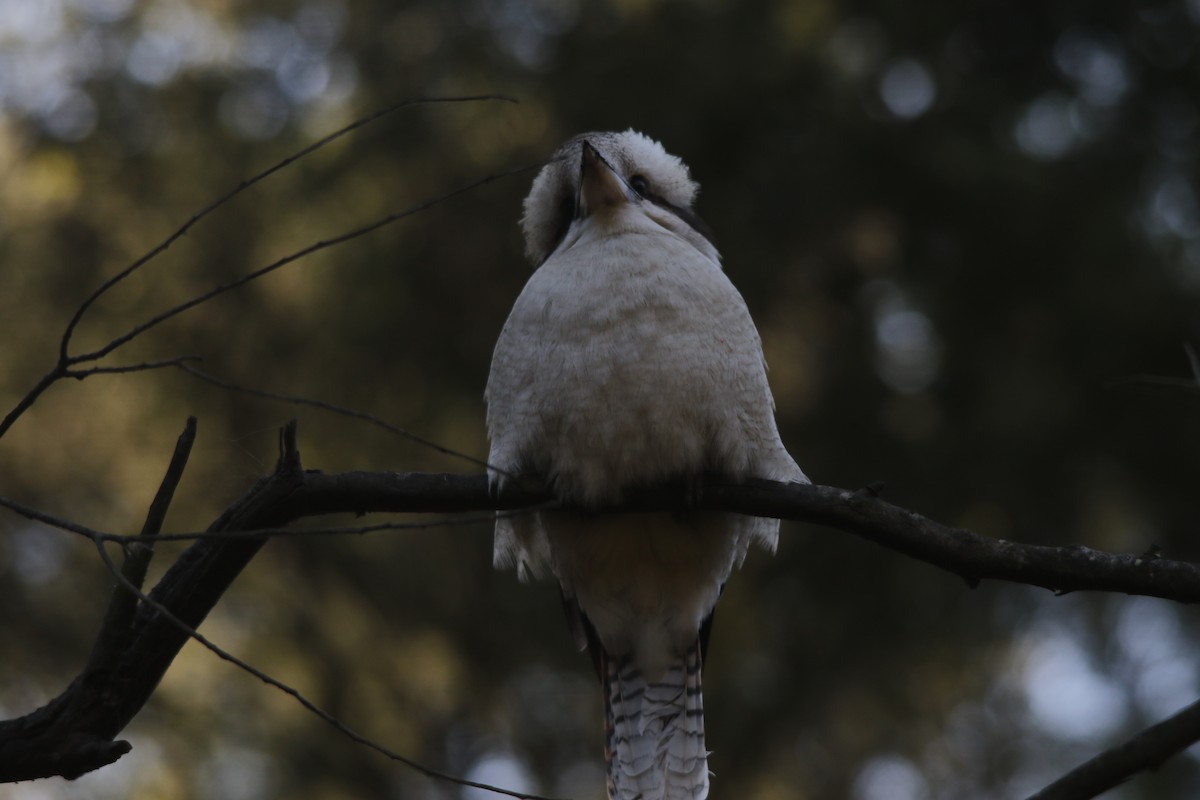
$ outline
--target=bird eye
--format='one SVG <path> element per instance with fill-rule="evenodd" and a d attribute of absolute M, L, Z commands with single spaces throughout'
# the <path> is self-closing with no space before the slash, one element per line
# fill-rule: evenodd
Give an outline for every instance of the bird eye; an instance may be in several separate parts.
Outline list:
<path fill-rule="evenodd" d="M 634 175 L 629 180 L 629 185 L 639 194 L 645 196 L 649 188 L 649 184 L 646 178 L 641 175 Z"/>

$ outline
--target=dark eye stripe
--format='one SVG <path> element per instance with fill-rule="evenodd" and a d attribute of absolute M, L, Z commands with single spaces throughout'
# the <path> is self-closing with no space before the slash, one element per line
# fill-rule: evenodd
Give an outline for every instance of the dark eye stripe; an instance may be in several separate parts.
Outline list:
<path fill-rule="evenodd" d="M 644 195 L 647 200 L 662 208 L 672 212 L 715 247 L 714 235 L 708 225 L 691 209 L 675 205 L 656 194 L 651 193 Z"/>

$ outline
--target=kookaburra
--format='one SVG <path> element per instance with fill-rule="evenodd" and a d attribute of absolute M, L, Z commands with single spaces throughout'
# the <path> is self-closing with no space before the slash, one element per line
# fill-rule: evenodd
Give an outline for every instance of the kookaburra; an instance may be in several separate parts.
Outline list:
<path fill-rule="evenodd" d="M 603 684 L 609 797 L 613 800 L 701 800 L 709 793 L 701 691 L 701 675 L 712 612 L 727 579 L 753 542 L 775 549 L 779 521 L 719 512 L 592 514 L 585 510 L 618 502 L 629 487 L 681 480 L 693 485 L 703 475 L 808 482 L 779 439 L 760 339 L 743 299 L 722 270 L 720 256 L 692 205 L 698 188 L 682 162 L 643 134 L 631 131 L 582 134 L 566 142 L 538 175 L 524 204 L 523 231 L 534 272 L 515 303 L 495 347 L 486 393 L 492 482 L 500 486 L 514 475 L 535 475 L 549 482 L 564 505 L 584 510 L 552 510 L 498 517 L 495 534 L 495 565 L 517 568 L 522 578 L 550 571 L 558 580 L 580 645 L 589 647 Z"/>

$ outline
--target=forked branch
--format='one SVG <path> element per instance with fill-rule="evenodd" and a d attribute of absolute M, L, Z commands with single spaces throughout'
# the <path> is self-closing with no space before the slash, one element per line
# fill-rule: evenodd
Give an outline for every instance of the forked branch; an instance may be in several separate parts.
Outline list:
<path fill-rule="evenodd" d="M 93 539 L 118 582 L 91 657 L 82 674 L 59 696 L 45 706 L 21 718 L 0 722 L 0 783 L 58 776 L 72 779 L 116 761 L 131 749 L 129 743 L 115 739 L 146 703 L 183 645 L 190 637 L 221 657 L 296 699 L 301 705 L 359 744 L 367 746 L 430 777 L 525 800 L 548 800 L 542 797 L 451 776 L 408 759 L 359 734 L 308 700 L 299 692 L 215 646 L 196 630 L 217 602 L 270 536 L 262 533 L 308 515 L 306 503 L 292 503 L 311 475 L 302 469 L 293 422 L 281 432 L 281 455 L 274 474 L 262 478 L 209 527 L 209 534 L 226 534 L 199 540 L 184 552 L 147 596 L 139 588 L 150 553 L 146 543 L 156 537 L 195 438 L 195 420 L 190 418 L 140 535 L 127 538 L 128 555 L 119 569 L 103 548 L 112 539 L 73 523 L 64 523 L 64 529 Z M 53 524 L 48 514 L 26 515 Z M 5 500 L 3 504 L 22 514 L 22 508 Z M 351 504 L 330 511 L 352 511 Z"/>
<path fill-rule="evenodd" d="M 365 116 L 303 148 L 250 178 L 245 179 L 194 214 L 181 226 L 137 259 L 104 282 L 81 303 L 65 327 L 55 363 L 38 381 L 0 420 L 0 439 L 49 387 L 68 377 L 83 379 L 93 375 L 142 371 L 180 365 L 197 357 L 186 356 L 135 365 L 110 367 L 96 365 L 99 361 L 160 324 L 216 297 L 260 278 L 313 253 L 365 235 L 483 185 L 534 168 L 527 166 L 488 176 L 408 208 L 394 212 L 361 227 L 309 245 L 239 278 L 214 287 L 145 320 L 93 351 L 71 354 L 71 343 L 77 328 L 86 314 L 101 297 L 162 254 L 203 219 L 247 189 L 328 144 L 397 110 L 418 105 L 488 101 L 516 102 L 514 98 L 498 95 L 419 98 L 400 102 Z"/>

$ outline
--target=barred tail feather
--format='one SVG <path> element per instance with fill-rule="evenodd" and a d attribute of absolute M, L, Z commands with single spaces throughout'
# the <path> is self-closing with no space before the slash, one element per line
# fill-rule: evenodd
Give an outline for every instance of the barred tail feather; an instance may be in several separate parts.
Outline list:
<path fill-rule="evenodd" d="M 620 662 L 604 658 L 604 684 L 606 719 L 605 755 L 608 772 L 608 800 L 704 800 L 708 794 L 707 752 L 705 748 L 701 678 L 701 655 L 698 643 L 684 659 L 668 668 L 654 682 L 649 682 L 629 658 Z"/>

